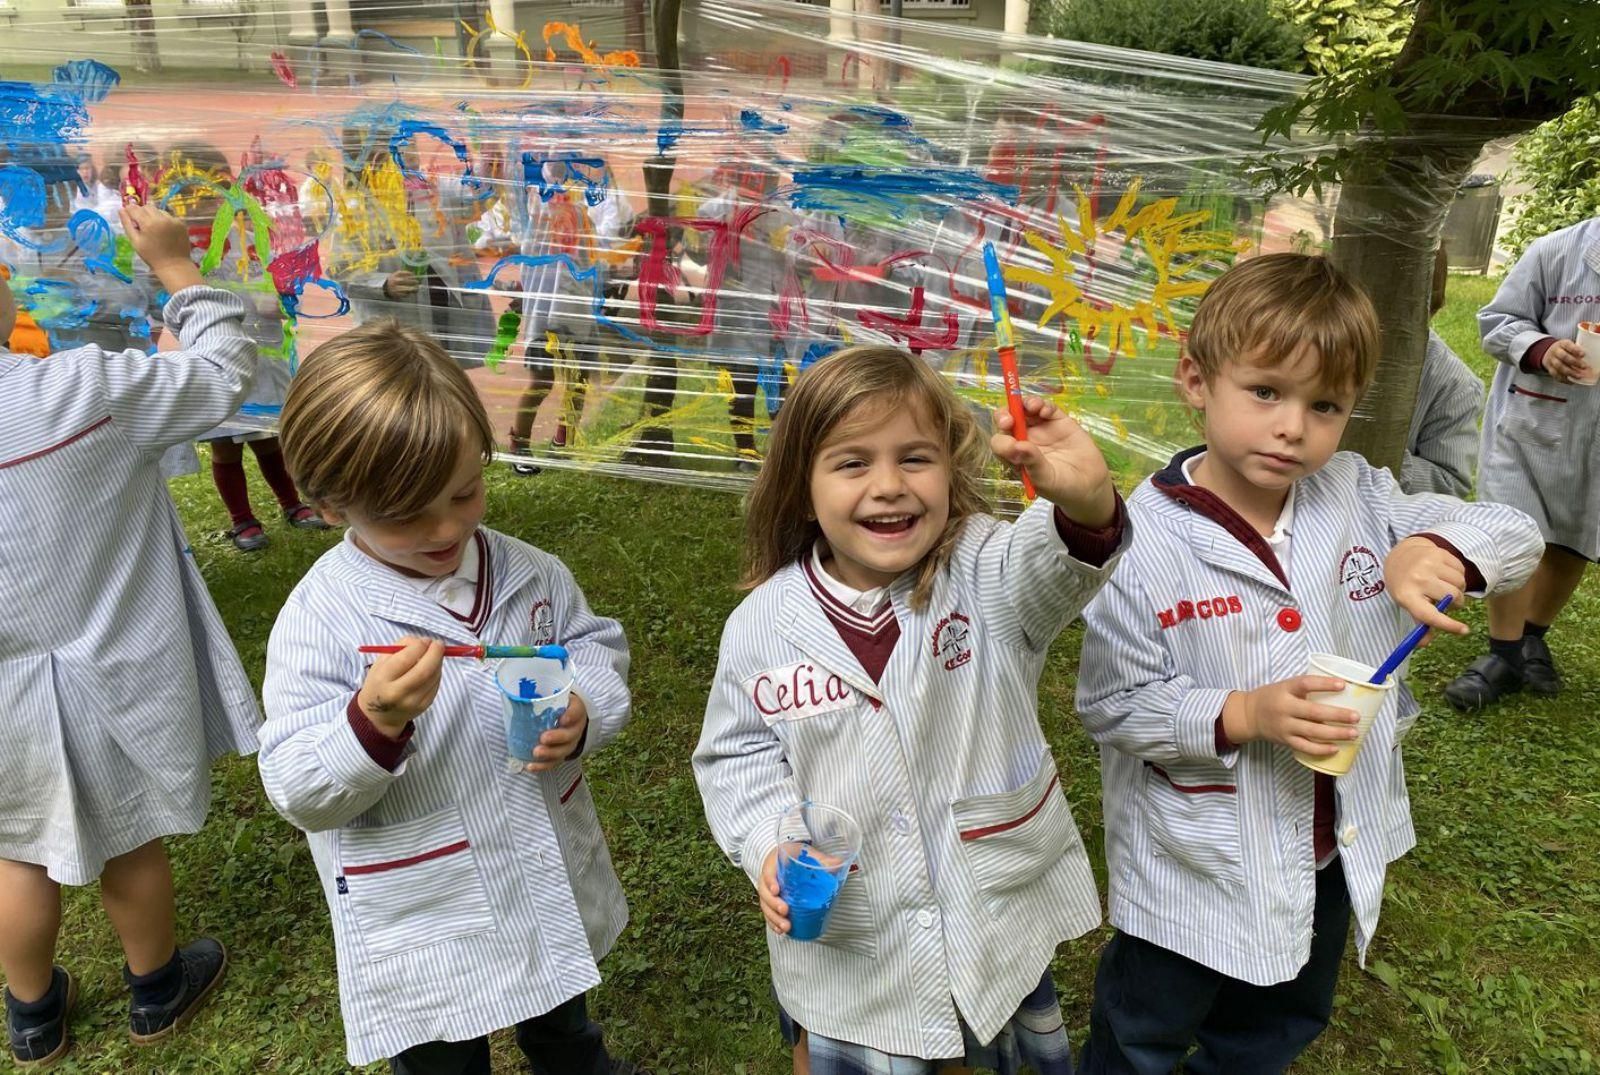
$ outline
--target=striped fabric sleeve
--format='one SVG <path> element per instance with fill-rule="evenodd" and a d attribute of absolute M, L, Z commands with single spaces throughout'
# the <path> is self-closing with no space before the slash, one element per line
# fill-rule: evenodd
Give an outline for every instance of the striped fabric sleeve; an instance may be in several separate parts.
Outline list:
<path fill-rule="evenodd" d="M 1485 595 L 1509 592 L 1522 586 L 1531 575 L 1543 553 L 1545 543 L 1535 522 L 1524 513 L 1506 505 L 1484 502 L 1466 503 L 1455 498 L 1430 494 L 1407 495 L 1387 469 L 1374 468 L 1357 457 L 1361 473 L 1359 481 L 1359 502 L 1387 515 L 1390 536 L 1396 544 L 1411 536 L 1427 536 L 1437 544 L 1443 543 L 1481 575 Z"/>
<path fill-rule="evenodd" d="M 1484 407 L 1485 393 L 1483 384 L 1438 335 L 1430 331 L 1415 412 L 1408 436 L 1408 448 L 1402 461 L 1401 484 L 1407 493 L 1432 492 L 1465 498 L 1471 491 L 1478 459 L 1479 439 L 1478 421 Z"/>
<path fill-rule="evenodd" d="M 97 381 L 117 428 L 138 446 L 155 451 L 190 440 L 217 425 L 237 410 L 255 380 L 257 365 L 257 346 L 243 331 L 244 308 L 239 298 L 221 290 L 198 285 L 178 291 L 165 306 L 164 324 L 177 334 L 182 350 L 151 355 L 139 351 L 105 352 L 94 346 L 71 352 L 75 375 Z"/>
<path fill-rule="evenodd" d="M 341 827 L 376 804 L 406 767 L 403 758 L 392 771 L 371 757 L 347 717 L 351 697 L 359 690 L 364 673 L 353 657 L 354 646 L 327 630 L 293 594 L 278 619 L 269 638 L 263 696 L 267 719 L 260 732 L 261 747 L 258 762 L 266 794 L 279 813 L 302 831 L 317 832 Z"/>
<path fill-rule="evenodd" d="M 785 810 L 804 799 L 778 738 L 762 719 L 731 670 L 729 637 L 736 629 L 731 619 L 724 638 L 700 739 L 693 756 L 693 769 L 714 838 L 733 864 L 742 868 L 754 884 L 759 884 L 762 867 L 768 855 L 778 846 L 777 823 Z"/>
<path fill-rule="evenodd" d="M 1548 248 L 1547 238 L 1535 241 L 1507 274 L 1491 301 L 1478 312 L 1478 323 L 1483 349 L 1497 360 L 1518 367 L 1529 349 L 1550 335 L 1542 328 L 1541 313 L 1546 307 L 1546 292 L 1541 269 L 1541 257 Z"/>
<path fill-rule="evenodd" d="M 1201 688 L 1193 678 L 1176 669 L 1157 633 L 1159 629 L 1153 606 L 1131 570 L 1115 574 L 1085 611 L 1086 631 L 1079 664 L 1076 709 L 1090 737 L 1101 745 L 1157 764 L 1201 760 L 1232 768 L 1239 757 L 1236 750 L 1222 750 L 1226 738 L 1218 735 L 1218 720 L 1231 689 Z"/>
<path fill-rule="evenodd" d="M 1131 540 L 1132 526 L 1123 516 L 1117 547 L 1097 565 L 1077 560 L 1056 525 L 1056 509 L 1048 501 L 1037 500 L 1011 525 L 987 518 L 972 520 L 957 545 L 952 569 L 972 576 L 989 620 L 1005 638 L 1034 650 L 1046 649 L 1094 596 Z"/>
<path fill-rule="evenodd" d="M 552 588 L 552 606 L 557 619 L 557 636 L 569 652 L 576 691 L 583 699 L 589 719 L 579 753 L 592 754 L 617 737 L 631 718 L 631 696 L 627 683 L 630 654 L 623 627 L 618 621 L 594 614 L 568 567 L 556 560 Z"/>

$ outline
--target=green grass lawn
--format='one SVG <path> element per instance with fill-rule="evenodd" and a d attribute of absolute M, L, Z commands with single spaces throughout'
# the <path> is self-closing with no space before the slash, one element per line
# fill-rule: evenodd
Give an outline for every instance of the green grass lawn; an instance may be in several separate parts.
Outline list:
<path fill-rule="evenodd" d="M 1438 688 L 1481 646 L 1482 609 L 1467 610 L 1474 638 L 1442 640 L 1416 659 L 1414 685 L 1425 709 L 1406 749 L 1419 847 L 1393 867 L 1382 925 L 1364 973 L 1349 952 L 1333 1026 L 1295 1070 L 1330 1075 L 1378 1072 L 1593 1072 L 1600 1068 L 1600 758 L 1599 584 L 1585 584 L 1551 643 L 1572 684 L 1559 700 L 1517 702 L 1483 717 L 1461 717 L 1440 702 Z M 546 547 L 567 560 L 596 608 L 624 622 L 634 651 L 635 723 L 586 765 L 633 916 L 592 1000 L 615 1050 L 665 1073 L 775 1073 L 789 1070 L 774 1025 L 760 915 L 745 877 L 725 862 L 707 834 L 689 765 L 724 618 L 734 605 L 739 503 L 733 495 L 556 473 L 521 480 L 494 469 L 487 523 Z M 76 1052 L 62 1070 L 81 1072 L 337 1072 L 345 1069 L 329 923 L 303 840 L 266 805 L 250 760 L 230 760 L 216 767 L 214 813 L 202 834 L 172 841 L 183 932 L 213 932 L 229 944 L 234 962 L 226 989 L 178 1042 L 150 1052 L 128 1046 L 119 951 L 92 889 L 70 892 L 61 957 L 83 980 Z M 254 558 L 237 555 L 220 534 L 224 516 L 205 475 L 173 483 L 202 567 L 251 674 L 260 679 L 268 631 L 289 588 L 336 536 L 307 534 L 269 523 L 273 547 Z M 1097 756 L 1072 716 L 1071 701 L 1081 632 L 1075 626 L 1056 645 L 1043 685 L 1042 712 L 1081 828 L 1100 866 Z M 1068 1024 L 1081 1045 L 1101 931 L 1063 946 L 1054 970 Z M 1466 360 L 1487 371 L 1471 318 L 1494 284 L 1455 277 L 1441 329 Z M 522 1070 L 508 1041 L 498 1040 L 500 1070 Z"/>

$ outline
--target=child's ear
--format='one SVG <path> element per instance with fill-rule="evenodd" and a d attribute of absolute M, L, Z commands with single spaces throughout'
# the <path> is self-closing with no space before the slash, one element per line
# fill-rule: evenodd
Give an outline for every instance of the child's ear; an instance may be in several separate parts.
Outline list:
<path fill-rule="evenodd" d="M 1206 378 L 1198 363 L 1186 352 L 1181 359 L 1174 376 L 1174 382 L 1185 403 L 1193 409 L 1203 412 L 1206 404 Z"/>
<path fill-rule="evenodd" d="M 336 527 L 347 525 L 347 520 L 342 514 L 329 505 L 321 502 L 313 502 L 312 506 L 324 521 L 331 526 Z"/>

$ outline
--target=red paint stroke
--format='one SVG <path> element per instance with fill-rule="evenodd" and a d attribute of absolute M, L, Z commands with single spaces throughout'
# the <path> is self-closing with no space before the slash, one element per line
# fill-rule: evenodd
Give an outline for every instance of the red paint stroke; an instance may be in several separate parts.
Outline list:
<path fill-rule="evenodd" d="M 777 70 L 781 75 L 781 83 L 778 93 L 787 94 L 792 71 L 792 64 L 790 58 L 786 55 L 779 55 L 769 68 L 764 78 L 763 89 L 765 90 L 770 82 L 773 72 Z"/>
<path fill-rule="evenodd" d="M 122 194 L 124 204 L 145 205 L 149 192 L 148 182 L 143 173 L 132 144 L 130 142 L 125 148 L 125 160 L 126 166 Z"/>
<path fill-rule="evenodd" d="M 322 277 L 318 244 L 313 241 L 302 246 L 282 252 L 275 256 L 267 267 L 279 295 L 293 295 L 298 293 L 306 282 Z"/>
<path fill-rule="evenodd" d="M 274 73 L 285 84 L 291 88 L 298 88 L 297 76 L 287 56 L 281 50 L 274 50 L 269 55 Z"/>
<path fill-rule="evenodd" d="M 640 218 L 635 229 L 644 240 L 646 252 L 641 262 L 638 280 L 641 325 L 649 330 L 671 335 L 700 336 L 709 335 L 715 323 L 717 298 L 728 267 L 737 263 L 737 233 L 755 217 L 746 217 L 747 210 L 739 210 L 732 221 L 651 217 Z M 656 314 L 658 295 L 663 292 L 669 297 L 683 285 L 681 271 L 669 260 L 668 227 L 693 229 L 710 237 L 700 320 L 693 326 L 660 323 Z M 758 214 L 768 210 L 758 207 Z"/>
<path fill-rule="evenodd" d="M 862 326 L 881 331 L 900 341 L 913 352 L 954 347 L 960 339 L 959 321 L 954 309 L 948 307 L 941 312 L 941 327 L 924 327 L 925 288 L 919 284 L 911 287 L 909 308 L 904 317 L 896 317 L 885 311 L 866 309 L 857 314 Z M 909 251 L 894 255 L 878 264 L 877 268 L 885 275 L 895 264 L 926 258 L 943 264 L 948 278 L 953 279 L 953 267 L 945 259 L 927 251 Z"/>

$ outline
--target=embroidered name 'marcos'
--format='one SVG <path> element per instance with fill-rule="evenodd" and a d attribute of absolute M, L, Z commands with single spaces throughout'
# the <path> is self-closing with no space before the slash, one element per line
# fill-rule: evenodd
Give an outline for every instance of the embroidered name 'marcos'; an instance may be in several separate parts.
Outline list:
<path fill-rule="evenodd" d="M 1164 630 L 1190 620 L 1207 620 L 1243 613 L 1242 599 L 1237 595 L 1221 595 L 1192 601 L 1180 600 L 1173 606 L 1156 612 L 1160 627 Z"/>
<path fill-rule="evenodd" d="M 801 662 L 790 666 L 765 670 L 745 680 L 744 687 L 755 706 L 767 723 L 804 718 L 848 707 L 853 701 L 853 691 L 839 676 L 808 662 Z"/>

